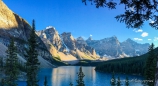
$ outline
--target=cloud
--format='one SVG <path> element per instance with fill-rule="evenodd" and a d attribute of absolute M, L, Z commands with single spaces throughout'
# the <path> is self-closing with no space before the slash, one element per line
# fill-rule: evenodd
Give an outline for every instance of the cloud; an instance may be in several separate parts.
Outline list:
<path fill-rule="evenodd" d="M 143 39 L 138 38 L 134 38 L 134 40 L 139 41 L 143 41 Z"/>
<path fill-rule="evenodd" d="M 148 39 L 149 41 L 153 39 Z"/>
<path fill-rule="evenodd" d="M 144 32 L 142 31 L 144 30 L 140 29 L 135 32 Z"/>
<path fill-rule="evenodd" d="M 146 32 L 144 32 L 140 35 L 143 37 L 147 37 L 148 35 L 148 33 Z"/>
<path fill-rule="evenodd" d="M 143 32 L 143 30 L 141 29 L 137 29 L 139 30 L 134 29 L 133 31 L 136 32 Z"/>
<path fill-rule="evenodd" d="M 90 36 L 92 37 L 91 33 Z"/>
<path fill-rule="evenodd" d="M 154 41 L 158 41 L 158 37 L 154 37 Z"/>

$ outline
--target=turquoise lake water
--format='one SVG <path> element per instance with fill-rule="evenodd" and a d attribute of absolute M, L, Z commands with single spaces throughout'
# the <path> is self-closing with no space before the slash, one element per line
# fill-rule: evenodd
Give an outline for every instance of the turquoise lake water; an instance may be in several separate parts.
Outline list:
<path fill-rule="evenodd" d="M 77 73 L 79 70 L 79 66 L 60 66 L 62 67 L 54 68 L 44 68 L 39 70 L 38 77 L 40 81 L 39 82 L 39 86 L 43 86 L 44 81 L 44 77 L 47 76 L 48 84 L 48 86 L 69 86 L 69 83 L 72 82 L 73 84 L 73 86 L 75 86 L 78 84 L 76 83 L 77 77 Z M 85 85 L 86 86 L 111 86 L 110 83 L 111 78 L 111 74 L 110 73 L 106 73 L 96 72 L 94 67 L 82 67 L 83 71 L 85 75 L 84 79 Z M 126 76 L 128 76 L 128 77 L 130 81 L 130 86 L 144 86 L 141 83 L 141 82 L 143 78 L 142 76 L 134 75 L 117 74 L 115 74 L 116 79 L 119 75 L 122 85 L 123 86 L 124 86 L 124 84 Z M 26 86 L 26 82 L 18 82 L 18 86 Z"/>

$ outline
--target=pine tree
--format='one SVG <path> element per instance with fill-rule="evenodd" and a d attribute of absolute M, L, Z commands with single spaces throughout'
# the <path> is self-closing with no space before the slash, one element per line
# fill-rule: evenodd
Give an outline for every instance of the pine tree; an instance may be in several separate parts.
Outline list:
<path fill-rule="evenodd" d="M 3 67 L 3 58 L 4 57 L 0 58 L 0 71 L 2 71 Z"/>
<path fill-rule="evenodd" d="M 78 75 L 78 80 L 75 81 L 77 81 L 77 85 L 75 86 L 85 86 L 83 79 L 84 75 L 85 76 L 83 72 L 82 71 L 82 67 L 79 68 L 79 73 L 77 73 Z"/>
<path fill-rule="evenodd" d="M 14 42 L 13 37 L 10 41 L 10 43 L 8 47 L 8 48 L 7 52 L 6 50 L 7 56 L 5 67 L 5 72 L 6 78 L 5 82 L 6 81 L 5 83 L 9 86 L 17 86 L 16 82 L 15 82 L 18 78 L 19 71 L 18 67 L 18 63 L 17 50 L 15 45 Z"/>
<path fill-rule="evenodd" d="M 125 86 L 129 86 L 129 82 L 128 77 L 126 77 Z"/>
<path fill-rule="evenodd" d="M 111 82 L 111 86 L 115 86 L 116 84 L 115 75 L 114 77 L 114 72 L 113 72 L 111 80 L 110 84 Z"/>
<path fill-rule="evenodd" d="M 71 83 L 72 79 L 71 81 L 71 75 L 70 78 L 70 82 L 69 86 L 73 86 L 72 81 Z"/>
<path fill-rule="evenodd" d="M 5 86 L 5 82 L 4 79 L 1 79 L 1 86 Z"/>
<path fill-rule="evenodd" d="M 71 81 L 69 85 L 72 86 L 73 86 L 72 82 Z"/>
<path fill-rule="evenodd" d="M 39 65 L 40 64 L 38 60 L 38 59 L 37 44 L 35 30 L 35 22 L 33 19 L 32 28 L 30 34 L 30 39 L 29 37 L 28 43 L 29 47 L 27 51 L 26 49 L 27 54 L 25 55 L 27 58 L 26 67 L 27 65 L 27 86 L 38 86 L 37 82 L 38 84 L 37 76 Z"/>
<path fill-rule="evenodd" d="M 121 82 L 119 77 L 118 76 L 117 85 L 117 86 L 121 86 Z"/>
<path fill-rule="evenodd" d="M 156 56 L 154 50 L 154 45 L 152 42 L 151 47 L 150 45 L 148 52 L 149 50 L 149 55 L 146 62 L 145 69 L 145 75 L 144 75 L 146 80 L 153 80 L 153 82 L 146 82 L 145 84 L 149 86 L 154 86 L 155 79 L 156 65 L 156 59 L 157 61 Z"/>
<path fill-rule="evenodd" d="M 47 77 L 45 75 L 44 86 L 48 86 L 47 83 Z"/>

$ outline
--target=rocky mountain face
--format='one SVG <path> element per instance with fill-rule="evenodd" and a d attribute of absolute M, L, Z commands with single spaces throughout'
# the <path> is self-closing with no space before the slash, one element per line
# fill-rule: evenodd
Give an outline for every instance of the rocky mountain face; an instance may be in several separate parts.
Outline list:
<path fill-rule="evenodd" d="M 58 50 L 60 50 L 62 46 L 62 42 L 59 35 L 58 36 L 58 32 L 54 29 L 56 28 L 51 27 L 47 27 L 46 30 L 38 31 L 36 33 L 40 38 L 49 40 L 50 43 L 54 45 L 54 47 Z"/>
<path fill-rule="evenodd" d="M 150 45 L 149 43 L 141 44 L 138 43 L 130 39 L 127 39 L 127 40 L 121 43 L 122 51 L 125 53 L 130 56 L 138 56 L 144 54 L 148 52 L 148 49 Z"/>
<path fill-rule="evenodd" d="M 72 35 L 70 34 L 72 33 L 65 33 L 65 32 L 61 34 L 62 36 L 63 41 L 67 46 L 70 50 L 74 51 L 78 50 L 87 54 L 88 55 L 94 55 L 94 58 L 96 56 L 95 49 L 87 45 L 83 38 L 81 37 L 76 38 L 78 39 L 74 39 Z"/>
<path fill-rule="evenodd" d="M 117 37 L 113 37 L 107 38 L 100 40 L 93 40 L 91 36 L 89 39 L 85 40 L 81 37 L 78 37 L 76 40 L 69 31 L 69 33 L 65 32 L 61 34 L 60 34 L 56 31 L 54 27 L 50 26 L 45 29 L 40 31 L 35 32 L 37 33 L 37 34 L 38 52 L 39 55 L 38 58 L 41 64 L 41 67 L 53 67 L 53 63 L 52 62 L 53 58 L 58 59 L 56 60 L 67 61 L 78 60 L 82 59 L 95 60 L 99 59 L 98 55 L 103 56 L 117 57 L 132 56 L 141 55 L 147 52 L 149 45 L 150 44 L 139 44 L 129 39 L 121 43 L 118 41 Z M 32 28 L 31 27 L 26 20 L 25 20 L 18 15 L 13 12 L 4 4 L 2 0 L 0 0 L 0 48 L 1 46 L 0 53 L 0 57 L 6 57 L 6 55 L 5 51 L 6 51 L 9 44 L 10 39 L 12 36 L 15 40 L 15 43 L 17 47 L 18 53 L 18 57 L 20 62 L 25 63 L 26 61 L 26 57 L 25 59 L 24 53 L 26 53 L 25 49 L 29 48 L 28 47 L 28 40 L 30 32 Z"/>
<path fill-rule="evenodd" d="M 37 33 L 37 34 L 43 41 L 47 47 L 47 48 L 50 52 L 55 58 L 57 57 L 59 59 L 63 61 L 68 61 L 72 60 L 85 59 L 93 60 L 98 59 L 98 58 L 95 52 L 95 49 L 87 45 L 83 38 L 81 37 L 80 37 L 76 39 L 74 38 L 70 32 L 67 33 L 65 32 L 61 34 L 60 34 L 56 31 L 54 27 L 50 26 L 45 29 L 40 31 L 35 32 Z"/>
<path fill-rule="evenodd" d="M 141 55 L 147 53 L 149 45 L 148 43 L 145 44 L 141 44 L 137 43 L 130 39 L 128 39 L 125 41 L 121 43 L 119 41 L 117 38 L 118 37 L 113 36 L 113 37 L 106 38 L 99 40 L 92 40 L 92 38 L 88 38 L 86 41 L 87 44 L 95 49 L 96 49 L 97 54 L 101 55 L 99 56 L 112 57 L 116 58 L 119 57 L 129 57 Z"/>
<path fill-rule="evenodd" d="M 26 58 L 24 57 L 24 53 L 26 53 L 25 50 L 26 49 L 28 48 L 28 40 L 31 29 L 31 26 L 27 23 L 28 22 L 13 12 L 4 4 L 2 0 L 0 0 L 0 40 L 1 46 L 5 47 L 1 49 L 7 50 L 6 49 L 9 44 L 10 38 L 11 37 L 13 37 L 15 40 L 15 44 L 17 45 L 19 61 L 24 62 L 22 63 L 26 62 Z M 37 36 L 37 40 L 39 47 L 38 45 L 39 60 L 41 64 L 41 67 L 52 67 L 51 61 L 52 57 L 51 54 L 50 54 L 42 40 Z M 5 52 L 1 52 L 0 54 L 4 56 L 2 57 L 6 57 Z M 24 60 L 21 60 L 22 59 Z"/>
<path fill-rule="evenodd" d="M 75 39 L 70 32 L 67 33 L 65 32 L 61 34 L 60 34 L 56 31 L 54 27 L 50 26 L 45 29 L 40 31 L 38 31 L 36 32 L 39 37 L 40 37 L 47 47 L 47 48 L 53 56 L 58 58 L 63 61 L 75 60 L 82 59 L 88 59 L 93 60 L 98 59 L 99 56 L 103 57 L 118 58 L 137 56 L 141 55 L 147 52 L 148 50 L 149 45 L 148 43 L 144 44 L 140 44 L 130 39 L 127 39 L 127 40 L 123 42 L 119 42 L 119 41 L 116 36 L 111 37 L 102 39 L 100 40 L 93 40 L 92 37 L 90 37 L 86 40 L 85 40 L 81 37 L 79 37 Z"/>
<path fill-rule="evenodd" d="M 99 40 L 92 40 L 92 38 L 90 38 L 87 40 L 86 41 L 88 45 L 96 49 L 96 52 L 101 56 L 109 56 L 118 57 L 123 54 L 120 44 L 120 43 L 115 36 L 114 37 L 106 38 Z"/>

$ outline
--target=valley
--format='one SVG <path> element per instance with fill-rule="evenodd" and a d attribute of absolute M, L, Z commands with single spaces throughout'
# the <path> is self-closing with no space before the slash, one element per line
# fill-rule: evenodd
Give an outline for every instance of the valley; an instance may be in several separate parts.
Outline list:
<path fill-rule="evenodd" d="M 130 39 L 128 39 L 123 42 L 119 42 L 119 41 L 116 36 L 111 37 L 102 39 L 100 40 L 93 40 L 91 36 L 87 39 L 83 39 L 82 37 L 74 38 L 71 32 L 64 32 L 60 35 L 57 30 L 59 28 L 55 29 L 53 26 L 49 26 L 44 29 L 36 32 L 39 45 L 38 48 L 39 59 L 41 63 L 41 67 L 55 67 L 52 62 L 53 62 L 53 59 L 59 61 L 64 62 L 68 62 L 68 64 L 77 64 L 75 63 L 79 61 L 77 60 L 107 60 L 111 59 L 128 57 L 137 56 L 147 53 L 149 45 L 148 43 L 144 44 L 140 44 Z M 1 50 L 1 56 L 3 57 L 7 56 L 5 54 L 6 49 L 9 44 L 10 37 L 14 37 L 17 46 L 18 52 L 19 62 L 20 60 L 23 64 L 24 63 L 26 62 L 26 58 L 24 56 L 25 51 L 24 50 L 28 48 L 27 39 L 28 41 L 29 34 L 31 27 L 26 20 L 25 20 L 18 15 L 13 12 L 1 1 L 1 6 L 0 10 L 2 10 L 6 12 L 1 12 L 1 18 L 0 23 L 2 24 L 4 25 L 0 25 L 0 41 L 2 49 Z M 8 21 L 8 24 L 3 24 L 5 21 Z M 52 64 L 52 66 L 49 65 Z"/>
<path fill-rule="evenodd" d="M 52 26 L 48 26 L 50 27 L 46 27 L 46 29 L 39 31 L 36 32 L 36 33 L 41 39 L 44 42 L 48 49 L 54 57 L 60 59 L 60 60 L 65 62 L 81 60 L 107 60 L 121 58 L 138 56 L 142 55 L 148 52 L 148 47 L 150 46 L 148 43 L 144 44 L 140 44 L 130 39 L 128 39 L 123 42 L 119 42 L 119 41 L 116 36 L 106 38 L 99 40 L 92 40 L 92 37 L 90 37 L 86 40 L 81 37 L 79 37 L 75 39 L 72 34 L 71 32 L 64 32 L 61 34 L 59 34 L 57 30 Z"/>
<path fill-rule="evenodd" d="M 15 70 L 17 67 L 19 74 L 14 82 L 19 84 L 15 86 L 26 86 L 27 81 L 33 79 L 27 79 L 29 75 L 33 76 L 37 74 L 37 79 L 39 86 L 43 86 L 44 82 L 51 86 L 69 86 L 70 82 L 76 85 L 79 74 L 84 75 L 81 77 L 84 81 L 86 86 L 100 86 L 105 85 L 109 86 L 113 75 L 117 78 L 119 77 L 123 80 L 127 79 L 127 75 L 129 78 L 129 80 L 137 79 L 140 81 L 144 80 L 144 75 L 146 68 L 147 61 L 151 60 L 149 64 L 156 63 L 155 58 L 157 56 L 157 52 L 158 48 L 154 48 L 150 43 L 139 43 L 135 40 L 127 37 L 127 39 L 123 41 L 120 41 L 117 36 L 112 36 L 110 37 L 104 36 L 100 39 L 93 39 L 91 34 L 87 39 L 81 35 L 81 36 L 77 37 L 72 34 L 75 34 L 73 30 L 71 31 L 66 30 L 60 34 L 59 32 L 61 28 L 55 28 L 55 26 L 44 26 L 47 27 L 43 29 L 41 28 L 36 28 L 34 19 L 32 25 L 19 15 L 14 12 L 1 0 L 0 1 L 0 85 L 6 84 L 5 80 L 8 80 L 8 72 L 14 72 L 12 71 L 18 72 Z M 136 82 L 138 80 L 131 82 L 128 83 L 132 86 L 143 86 L 141 82 Z M 125 82 L 122 82 L 122 86 L 126 84 Z M 6 69 L 11 70 L 6 72 Z M 15 58 L 12 57 L 17 57 L 17 59 Z"/>

